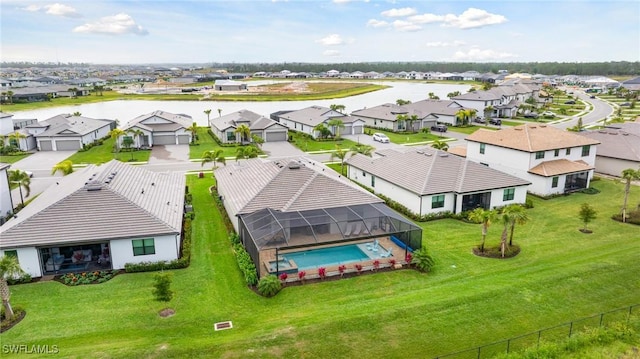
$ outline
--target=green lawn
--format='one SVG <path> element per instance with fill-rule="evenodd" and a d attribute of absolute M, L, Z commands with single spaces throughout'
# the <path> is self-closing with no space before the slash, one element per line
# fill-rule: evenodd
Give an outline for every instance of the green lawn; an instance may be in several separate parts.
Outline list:
<path fill-rule="evenodd" d="M 124 162 L 148 162 L 151 152 L 150 150 L 130 151 L 124 149 L 120 152 L 114 153 L 113 149 L 115 141 L 109 138 L 104 141 L 104 144 L 93 147 L 87 151 L 77 152 L 66 159 L 72 161 L 74 165 L 81 164 L 99 164 L 107 162 L 114 159 Z"/>
<path fill-rule="evenodd" d="M 197 131 L 198 137 L 198 145 L 190 145 L 189 159 L 201 159 L 204 152 L 222 149 L 225 157 L 231 158 L 235 158 L 237 154 L 237 147 L 233 146 L 228 146 L 223 147 L 217 144 L 213 138 L 208 132 L 208 127 L 198 127 Z"/>
<path fill-rule="evenodd" d="M 7 163 L 11 164 L 21 160 L 32 154 L 28 153 L 25 153 L 27 154 L 13 155 L 1 155 L 0 158 L 0 162 L 3 163 Z"/>
<path fill-rule="evenodd" d="M 399 144 L 405 144 L 418 143 L 438 140 L 442 139 L 439 132 L 431 132 L 427 134 L 421 132 L 411 133 L 400 133 L 389 131 L 373 128 L 369 128 L 367 129 L 373 133 L 381 133 L 386 134 L 389 138 L 391 142 Z"/>
<path fill-rule="evenodd" d="M 340 145 L 341 148 L 347 150 L 358 144 L 355 142 L 347 139 L 341 138 L 335 140 L 331 139 L 323 140 L 315 140 L 296 132 L 288 132 L 292 137 L 292 144 L 300 149 L 305 152 L 326 151 L 332 151 L 336 150 L 336 145 Z"/>
<path fill-rule="evenodd" d="M 427 358 L 492 342 L 612 309 L 640 303 L 640 260 L 640 232 L 639 227 L 612 221 L 609 217 L 620 209 L 624 184 L 606 180 L 594 182 L 594 186 L 603 192 L 597 195 L 575 194 L 550 200 L 532 199 L 535 207 L 529 211 L 531 221 L 516 228 L 515 242 L 522 246 L 522 252 L 515 258 L 504 260 L 481 258 L 471 255 L 471 248 L 479 242 L 481 230 L 478 225 L 451 220 L 442 220 L 424 223 L 424 242 L 438 262 L 430 275 L 410 270 L 398 270 L 321 283 L 287 287 L 273 299 L 262 298 L 246 287 L 237 266 L 220 217 L 207 190 L 215 180 L 188 176 L 195 211 L 193 260 L 190 268 L 174 271 L 173 287 L 176 295 L 170 306 L 178 311 L 174 317 L 160 319 L 156 313 L 167 305 L 152 301 L 152 273 L 126 274 L 100 285 L 69 287 L 49 281 L 11 287 L 13 305 L 25 308 L 28 313 L 23 321 L 0 337 L 1 344 L 58 345 L 61 357 L 131 358 L 136 357 L 182 358 L 186 357 L 263 358 L 351 358 L 356 357 Z M 584 202 L 592 203 L 599 216 L 589 227 L 595 231 L 588 236 L 579 232 L 578 208 Z M 501 228 L 495 223 L 489 230 L 487 245 L 498 244 Z M 233 320 L 233 329 L 214 333 L 213 322 Z M 640 203 L 640 188 L 634 186 L 629 204 Z"/>

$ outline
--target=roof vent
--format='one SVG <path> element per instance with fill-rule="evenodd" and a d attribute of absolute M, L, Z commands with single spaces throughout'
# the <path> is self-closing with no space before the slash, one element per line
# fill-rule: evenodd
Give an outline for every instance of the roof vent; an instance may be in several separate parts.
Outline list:
<path fill-rule="evenodd" d="M 446 153 L 442 153 L 438 156 L 443 157 L 448 157 L 448 154 Z"/>
<path fill-rule="evenodd" d="M 91 192 L 92 191 L 99 191 L 102 189 L 102 185 L 100 182 L 92 181 L 93 182 L 88 182 L 85 186 L 87 191 Z"/>
<path fill-rule="evenodd" d="M 416 153 L 420 154 L 424 154 L 424 151 L 420 150 L 417 150 Z"/>
<path fill-rule="evenodd" d="M 430 157 L 432 156 L 432 153 L 425 153 L 425 156 Z"/>
<path fill-rule="evenodd" d="M 300 164 L 295 162 L 291 162 L 288 164 L 288 168 L 291 169 L 298 169 L 300 168 Z"/>

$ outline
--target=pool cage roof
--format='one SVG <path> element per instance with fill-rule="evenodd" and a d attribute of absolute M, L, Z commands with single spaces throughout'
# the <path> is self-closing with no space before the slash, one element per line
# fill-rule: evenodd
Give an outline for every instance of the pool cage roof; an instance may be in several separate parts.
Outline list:
<path fill-rule="evenodd" d="M 325 243 L 350 241 L 356 239 L 407 234 L 411 233 L 413 237 L 421 238 L 422 229 L 382 203 L 373 203 L 331 208 L 316 209 L 300 211 L 283 212 L 267 208 L 248 214 L 239 215 L 243 226 L 259 250 L 269 249 L 310 246 Z"/>

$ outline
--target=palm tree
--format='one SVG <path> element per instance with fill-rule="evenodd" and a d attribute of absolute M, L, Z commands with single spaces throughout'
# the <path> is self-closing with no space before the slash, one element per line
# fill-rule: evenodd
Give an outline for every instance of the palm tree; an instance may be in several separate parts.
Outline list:
<path fill-rule="evenodd" d="M 96 94 L 97 95 L 102 96 L 103 94 L 104 86 L 98 85 L 94 85 L 94 87 L 93 89 Z"/>
<path fill-rule="evenodd" d="M 246 125 L 244 124 L 240 124 L 233 132 L 240 135 L 240 141 L 244 143 L 245 142 L 249 141 L 250 135 L 251 137 L 251 132 L 250 128 Z"/>
<path fill-rule="evenodd" d="M 491 222 L 496 216 L 496 212 L 492 210 L 487 210 L 480 207 L 475 209 L 469 213 L 468 218 L 471 221 L 482 224 L 482 240 L 480 248 L 480 252 L 484 252 L 484 248 L 486 236 L 488 231 L 488 227 L 490 226 Z"/>
<path fill-rule="evenodd" d="M 67 175 L 73 173 L 73 162 L 69 160 L 64 160 L 55 165 L 52 169 L 52 175 L 59 171 L 64 175 Z"/>
<path fill-rule="evenodd" d="M 190 126 L 185 129 L 191 133 L 191 143 L 195 143 L 196 142 L 197 134 L 197 123 L 195 122 L 193 122 L 191 126 Z"/>
<path fill-rule="evenodd" d="M 406 104 L 410 104 L 412 102 L 409 100 L 397 99 L 396 102 L 397 105 L 401 106 Z"/>
<path fill-rule="evenodd" d="M 257 148 L 253 146 L 244 146 L 237 149 L 236 162 L 240 159 L 253 158 L 259 157 L 258 156 L 259 152 Z"/>
<path fill-rule="evenodd" d="M 20 192 L 21 202 L 24 207 L 24 200 L 22 190 L 23 187 L 27 193 L 25 197 L 29 197 L 30 193 L 30 179 L 29 175 L 25 172 L 20 170 L 13 170 L 9 172 L 9 179 L 10 183 L 14 183 L 18 185 Z"/>
<path fill-rule="evenodd" d="M 76 111 L 72 113 L 73 116 L 78 117 L 82 115 L 81 112 L 77 111 Z"/>
<path fill-rule="evenodd" d="M 144 134 L 144 132 L 138 128 L 132 127 L 127 132 L 131 134 L 136 140 L 136 147 L 139 148 L 141 147 L 141 138 Z"/>
<path fill-rule="evenodd" d="M 224 164 L 226 164 L 226 160 L 224 156 L 222 156 L 223 152 L 225 152 L 221 149 L 217 149 L 215 150 L 205 151 L 202 156 L 201 167 L 205 165 L 204 164 L 209 162 L 213 162 L 214 168 L 216 167 L 216 162 L 220 162 Z"/>
<path fill-rule="evenodd" d="M 485 117 L 487 120 L 491 119 L 492 113 L 493 115 L 494 107 L 490 105 L 486 107 L 485 106 L 484 113 Z"/>
<path fill-rule="evenodd" d="M 330 134 L 331 136 L 331 131 L 328 129 L 324 123 L 321 123 L 314 127 L 314 131 L 315 131 L 319 132 L 320 136 L 322 139 L 326 139 Z"/>
<path fill-rule="evenodd" d="M 341 175 L 344 175 L 344 162 L 348 152 L 347 150 L 341 148 L 340 145 L 336 144 L 336 149 L 333 153 L 332 151 L 330 158 L 333 162 L 334 158 L 336 158 L 340 159 L 341 169 Z"/>
<path fill-rule="evenodd" d="M 218 108 L 217 111 L 219 113 L 219 117 L 221 117 L 222 109 L 220 108 Z"/>
<path fill-rule="evenodd" d="M 406 119 L 407 127 L 411 132 L 415 132 L 414 125 L 415 122 L 420 120 L 419 119 L 418 116 L 414 114 L 415 115 L 408 116 Z"/>
<path fill-rule="evenodd" d="M 8 135 L 7 137 L 9 138 L 10 142 L 15 142 L 16 147 L 20 150 L 22 150 L 20 142 L 21 139 L 23 139 L 27 138 L 27 136 L 18 131 L 14 131 L 14 132 Z"/>
<path fill-rule="evenodd" d="M 208 110 L 204 110 L 204 112 L 207 116 L 207 123 L 211 122 L 210 121 L 210 114 L 212 110 L 210 109 L 206 109 Z"/>
<path fill-rule="evenodd" d="M 351 153 L 354 154 L 358 153 L 366 156 L 371 157 L 375 149 L 373 146 L 364 144 L 357 144 L 352 147 L 351 148 Z"/>
<path fill-rule="evenodd" d="M 5 254 L 0 259 L 0 296 L 2 300 L 3 305 L 5 309 L 5 318 L 12 318 L 14 315 L 14 313 L 10 303 L 10 292 L 9 287 L 7 281 L 7 277 L 15 277 L 20 275 L 24 273 L 19 264 L 17 258 L 12 256 L 8 256 Z"/>
<path fill-rule="evenodd" d="M 428 98 L 434 100 L 439 100 L 439 97 L 432 92 L 429 92 L 428 94 Z"/>
<path fill-rule="evenodd" d="M 435 140 L 431 145 L 431 147 L 432 147 L 439 150 L 446 151 L 444 152 L 448 151 L 449 147 L 448 143 L 444 141 L 439 140 Z"/>
<path fill-rule="evenodd" d="M 504 259 L 504 257 L 507 247 L 508 228 L 512 221 L 510 217 L 509 213 L 503 210 L 499 215 L 500 222 L 503 224 L 503 230 L 501 235 L 501 239 L 500 246 L 501 255 Z"/>
<path fill-rule="evenodd" d="M 69 88 L 68 91 L 71 92 L 71 97 L 73 98 L 77 98 L 77 93 L 78 89 L 74 87 L 73 88 Z"/>
<path fill-rule="evenodd" d="M 331 110 L 341 113 L 345 113 L 343 112 L 346 108 L 345 105 L 339 104 L 331 104 L 330 107 Z"/>
<path fill-rule="evenodd" d="M 338 138 L 340 137 L 340 130 L 341 128 L 345 128 L 343 121 L 337 118 L 332 118 L 326 123 L 332 128 L 332 132 L 335 137 Z"/>
<path fill-rule="evenodd" d="M 10 90 L 6 92 L 8 102 L 10 103 L 8 104 L 12 104 L 14 92 Z"/>
<path fill-rule="evenodd" d="M 622 216 L 622 221 L 626 223 L 626 214 L 627 208 L 628 198 L 630 191 L 632 181 L 640 179 L 640 170 L 636 170 L 629 168 L 622 171 L 622 178 L 626 181 L 625 185 L 624 200 L 623 205 L 621 210 Z"/>
<path fill-rule="evenodd" d="M 453 91 L 455 92 L 451 92 L 447 94 L 447 97 L 450 98 L 454 97 L 459 96 L 461 95 L 460 91 Z"/>
<path fill-rule="evenodd" d="M 408 116 L 404 114 L 400 114 L 396 116 L 397 122 L 397 129 L 400 130 L 405 129 L 405 122 L 407 121 L 408 117 Z"/>
<path fill-rule="evenodd" d="M 510 218 L 510 222 L 509 227 L 510 225 L 509 245 L 512 245 L 513 236 L 516 223 L 521 225 L 526 223 L 530 219 L 525 209 L 522 205 L 518 204 L 513 204 L 503 208 L 503 213 L 506 212 Z"/>
<path fill-rule="evenodd" d="M 265 142 L 263 138 L 255 134 L 252 134 L 251 137 L 251 141 L 253 145 L 260 149 L 262 145 Z"/>
<path fill-rule="evenodd" d="M 125 134 L 125 133 L 122 129 L 118 128 L 116 128 L 108 132 L 108 134 L 115 142 L 116 152 L 119 151 L 120 148 L 119 137 Z"/>

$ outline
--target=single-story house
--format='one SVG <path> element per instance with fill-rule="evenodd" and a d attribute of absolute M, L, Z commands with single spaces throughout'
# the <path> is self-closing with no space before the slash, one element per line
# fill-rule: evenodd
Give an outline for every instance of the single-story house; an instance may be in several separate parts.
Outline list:
<path fill-rule="evenodd" d="M 632 123 L 612 124 L 606 128 L 594 131 L 579 132 L 578 134 L 600 142 L 596 155 L 595 168 L 596 172 L 614 176 L 621 176 L 622 171 L 629 168 L 636 169 L 640 169 L 640 122 L 634 122 Z"/>
<path fill-rule="evenodd" d="M 544 196 L 570 192 L 588 188 L 594 172 L 597 147 L 601 142 L 574 133 L 543 124 L 532 123 L 503 129 L 497 131 L 481 129 L 466 137 L 467 145 L 466 158 L 473 161 L 512 175 L 530 182 L 529 192 Z"/>
<path fill-rule="evenodd" d="M 177 259 L 180 252 L 186 178 L 177 172 L 152 172 L 139 167 L 113 160 L 100 166 L 92 165 L 64 177 L 37 197 L 13 218 L 0 227 L 0 253 L 16 256 L 23 270 L 33 277 L 69 272 L 105 269 L 123 269 L 126 263 L 133 263 Z"/>
<path fill-rule="evenodd" d="M 487 209 L 496 208 L 515 203 L 523 204 L 526 200 L 527 188 L 530 182 L 451 154 L 428 147 L 407 149 L 406 151 L 391 149 L 377 152 L 381 157 L 373 158 L 357 154 L 347 160 L 347 176 L 354 181 L 403 205 L 416 215 L 420 216 L 442 212 L 459 213 L 481 207 Z"/>
<path fill-rule="evenodd" d="M 214 85 L 214 89 L 217 91 L 236 91 L 247 90 L 247 84 L 242 82 L 230 80 L 224 80 L 220 79 L 222 80 L 215 80 Z"/>
<path fill-rule="evenodd" d="M 419 131 L 423 128 L 429 128 L 438 123 L 453 125 L 458 123 L 457 114 L 459 111 L 464 109 L 461 105 L 454 101 L 442 100 L 432 100 L 428 99 L 408 104 L 400 105 L 389 103 L 369 108 L 358 110 L 351 113 L 351 117 L 364 121 L 366 126 L 376 128 L 380 128 L 395 131 Z M 398 116 L 414 117 L 417 121 L 402 121 L 398 120 Z"/>
<path fill-rule="evenodd" d="M 95 119 L 82 116 L 76 116 L 68 114 L 61 114 L 33 124 L 27 125 L 24 130 L 29 134 L 34 136 L 36 140 L 38 150 L 43 151 L 60 151 L 67 150 L 76 151 L 97 140 L 106 137 L 111 130 L 116 127 L 116 121 L 108 119 Z"/>
<path fill-rule="evenodd" d="M 341 113 L 326 107 L 318 106 L 312 106 L 299 110 L 283 112 L 278 112 L 271 114 L 271 118 L 275 118 L 279 123 L 285 126 L 290 130 L 305 133 L 312 136 L 314 138 L 318 138 L 321 134 L 315 129 L 317 125 L 324 124 L 335 136 L 337 131 L 340 135 L 355 135 L 364 133 L 364 121 Z M 340 120 L 345 128 L 334 128 L 328 123 L 332 120 Z"/>
<path fill-rule="evenodd" d="M 283 141 L 287 141 L 287 128 L 273 120 L 248 110 L 241 110 L 230 114 L 215 118 L 210 119 L 209 123 L 212 131 L 222 143 L 238 143 L 243 141 L 235 131 L 240 125 L 246 125 L 251 130 L 251 134 L 261 137 L 266 142 Z"/>
<path fill-rule="evenodd" d="M 336 275 L 340 264 L 346 264 L 349 271 L 354 271 L 354 265 L 361 262 L 363 267 L 370 268 L 377 259 L 382 268 L 391 265 L 391 259 L 401 264 L 407 251 L 420 248 L 422 241 L 422 229 L 388 207 L 381 199 L 358 186 L 321 163 L 305 158 L 270 161 L 257 158 L 230 164 L 215 170 L 218 194 L 243 244 L 256 266 L 260 277 L 270 274 L 288 273 L 295 274 L 303 271 L 307 274 L 317 273 L 320 267 L 325 267 L 328 275 Z M 315 250 L 334 251 L 332 255 L 313 261 L 300 258 Z M 347 256 L 337 260 L 336 254 Z"/>
<path fill-rule="evenodd" d="M 193 125 L 193 120 L 190 116 L 183 114 L 175 114 L 159 110 L 151 113 L 139 116 L 128 122 L 123 129 L 125 132 L 137 130 L 141 131 L 142 135 L 133 136 L 134 144 L 135 147 L 148 147 L 156 145 L 166 145 L 183 144 L 188 145 L 192 140 L 192 134 L 187 129 Z M 124 137 L 123 135 L 120 140 L 123 141 Z"/>

